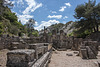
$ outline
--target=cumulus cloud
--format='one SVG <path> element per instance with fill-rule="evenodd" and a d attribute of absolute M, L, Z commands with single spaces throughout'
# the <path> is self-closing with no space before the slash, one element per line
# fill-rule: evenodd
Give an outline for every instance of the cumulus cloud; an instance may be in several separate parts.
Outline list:
<path fill-rule="evenodd" d="M 64 11 L 67 6 L 70 7 L 72 5 L 69 3 L 65 3 L 65 6 L 60 7 L 59 11 L 62 12 Z"/>
<path fill-rule="evenodd" d="M 39 26 L 35 27 L 35 29 L 40 30 L 44 28 L 44 26 L 47 27 L 53 24 L 60 23 L 60 22 L 54 19 L 54 20 L 45 21 L 41 21 L 41 24 Z"/>
<path fill-rule="evenodd" d="M 38 9 L 39 7 L 42 7 L 42 3 L 37 3 L 36 0 L 15 0 L 15 1 L 13 1 L 13 3 L 16 3 L 17 6 L 13 8 L 20 8 L 19 12 L 12 11 L 15 12 L 18 17 L 18 20 L 20 20 L 22 22 L 22 24 L 25 24 L 26 22 L 28 22 L 29 19 L 35 17 L 33 15 L 31 15 L 31 12 L 34 12 L 36 9 Z M 21 8 L 25 8 L 25 10 L 23 11 L 21 10 Z M 38 26 L 38 22 L 36 22 L 35 26 Z M 25 6 L 25 7 L 23 7 L 24 5 L 29 5 L 27 7 Z M 23 2 L 26 1 L 26 2 Z M 20 6 L 19 6 L 20 5 Z M 26 7 L 26 8 L 25 8 Z"/>
<path fill-rule="evenodd" d="M 65 5 L 70 7 L 72 5 L 69 3 L 65 3 Z"/>
<path fill-rule="evenodd" d="M 42 7 L 42 3 L 38 4 L 35 0 L 24 0 L 26 1 L 28 6 L 23 12 L 23 14 L 30 14 L 28 13 L 33 12 L 40 7 Z"/>
<path fill-rule="evenodd" d="M 59 7 L 62 9 L 58 10 L 62 12 L 65 10 L 66 6 Z"/>
<path fill-rule="evenodd" d="M 49 15 L 48 18 L 52 18 L 61 19 L 62 17 L 62 15 L 52 15 L 54 16 Z"/>
<path fill-rule="evenodd" d="M 26 24 L 24 23 L 28 22 L 29 19 L 34 17 L 30 15 L 21 15 L 17 14 L 18 18 L 18 20 L 21 20 L 22 24 Z"/>
<path fill-rule="evenodd" d="M 68 17 L 68 16 L 64 16 L 63 19 L 69 18 Z"/>

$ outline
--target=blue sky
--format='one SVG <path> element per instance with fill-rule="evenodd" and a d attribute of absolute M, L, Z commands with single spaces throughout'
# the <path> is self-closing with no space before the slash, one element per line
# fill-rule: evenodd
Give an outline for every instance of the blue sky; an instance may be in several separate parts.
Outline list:
<path fill-rule="evenodd" d="M 44 26 L 48 27 L 49 26 L 56 23 L 65 23 L 69 21 L 74 21 L 78 19 L 76 19 L 72 16 L 76 13 L 74 11 L 77 6 L 77 5 L 84 4 L 86 2 L 88 2 L 88 0 L 10 0 L 13 2 L 14 6 L 11 10 L 13 11 L 11 12 L 15 12 L 19 20 L 21 20 L 22 24 L 24 24 L 29 20 L 27 19 L 32 18 L 36 20 L 36 23 L 34 28 L 38 30 L 44 29 L 43 28 Z M 99 4 L 100 0 L 96 0 L 97 4 L 98 2 Z"/>

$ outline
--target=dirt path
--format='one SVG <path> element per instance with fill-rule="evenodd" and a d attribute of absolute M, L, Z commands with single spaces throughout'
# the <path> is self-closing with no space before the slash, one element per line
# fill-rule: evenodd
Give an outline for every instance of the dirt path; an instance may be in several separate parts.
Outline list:
<path fill-rule="evenodd" d="M 6 65 L 7 55 L 6 55 L 9 50 L 5 49 L 4 50 L 0 50 L 0 67 L 6 67 Z"/>
<path fill-rule="evenodd" d="M 58 52 L 53 52 L 50 64 L 49 63 L 49 67 L 98 67 L 95 63 L 96 61 L 100 61 L 100 54 L 98 57 L 99 59 L 98 59 L 85 60 L 81 59 L 81 57 L 75 55 L 77 54 L 74 54 L 74 51 L 56 51 Z M 74 56 L 68 56 L 65 54 L 71 54 Z"/>

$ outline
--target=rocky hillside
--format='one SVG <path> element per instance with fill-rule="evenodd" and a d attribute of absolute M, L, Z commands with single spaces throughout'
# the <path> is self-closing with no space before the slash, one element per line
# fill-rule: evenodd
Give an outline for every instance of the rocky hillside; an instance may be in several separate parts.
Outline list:
<path fill-rule="evenodd" d="M 58 34 L 60 30 L 62 30 L 68 35 L 72 33 L 75 28 L 74 26 L 75 22 L 71 21 L 70 21 L 65 24 L 61 23 L 57 24 L 50 25 L 52 26 L 47 27 L 47 31 L 49 34 L 53 31 L 51 30 L 56 30 Z M 43 33 L 45 31 L 41 30 L 40 33 Z"/>
<path fill-rule="evenodd" d="M 67 35 L 72 33 L 75 28 L 75 26 L 74 28 L 75 22 L 71 21 L 67 23 L 66 23 L 64 27 L 63 28 L 64 32 L 68 34 Z"/>
<path fill-rule="evenodd" d="M 4 34 L 17 35 L 21 35 L 21 33 L 26 33 L 26 28 L 25 30 L 24 24 L 23 26 L 19 20 L 18 22 L 18 19 L 15 13 L 14 13 L 10 10 L 11 9 L 7 7 L 9 6 L 6 6 L 2 3 L 4 3 L 3 0 L 0 0 L 0 35 Z"/>

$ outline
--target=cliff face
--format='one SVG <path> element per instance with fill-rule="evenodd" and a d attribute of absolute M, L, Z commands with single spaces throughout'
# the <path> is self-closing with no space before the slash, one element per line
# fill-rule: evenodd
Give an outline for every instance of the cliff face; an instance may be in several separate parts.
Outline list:
<path fill-rule="evenodd" d="M 75 28 L 74 26 L 75 22 L 72 22 L 72 21 L 65 24 L 68 25 L 63 27 L 64 32 L 68 34 L 72 33 Z"/>

